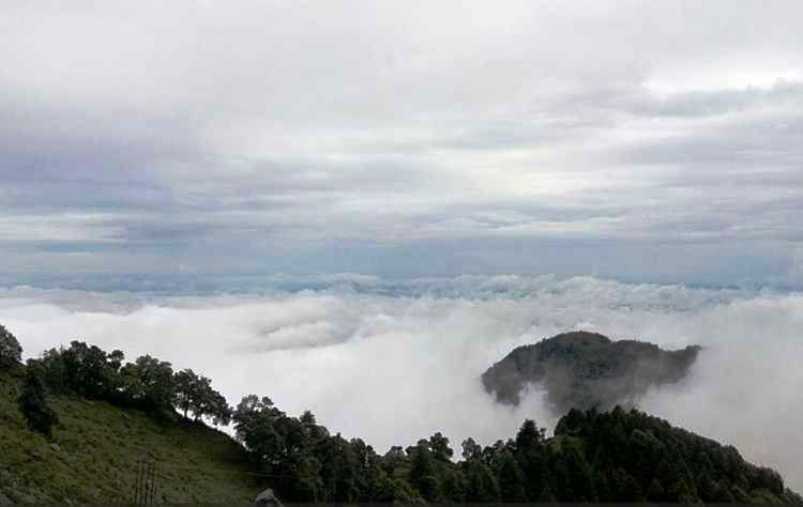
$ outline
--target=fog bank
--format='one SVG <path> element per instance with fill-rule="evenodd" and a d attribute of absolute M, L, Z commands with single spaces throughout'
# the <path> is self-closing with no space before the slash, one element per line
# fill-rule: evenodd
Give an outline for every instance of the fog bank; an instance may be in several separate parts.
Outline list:
<path fill-rule="evenodd" d="M 383 453 L 391 444 L 407 445 L 440 430 L 457 446 L 468 435 L 485 443 L 511 436 L 526 416 L 551 429 L 556 417 L 545 408 L 543 394 L 534 389 L 516 409 L 495 404 L 482 389 L 478 375 L 513 348 L 570 329 L 595 330 L 616 339 L 645 339 L 672 349 L 695 343 L 706 347 L 686 382 L 652 392 L 641 402 L 644 409 L 701 434 L 737 446 L 749 460 L 778 468 L 793 488 L 803 489 L 803 474 L 797 465 L 803 443 L 803 411 L 798 394 L 803 386 L 803 371 L 798 366 L 803 354 L 803 295 L 649 285 L 634 285 L 596 279 L 504 276 L 412 281 L 402 286 L 364 278 L 357 283 L 318 285 L 315 290 L 277 290 L 254 294 L 222 294 L 173 297 L 128 293 L 96 293 L 19 287 L 0 291 L 0 321 L 19 337 L 28 357 L 78 338 L 108 349 L 121 348 L 129 359 L 148 353 L 208 375 L 233 405 L 248 392 L 268 396 L 292 415 L 310 408 L 323 424 L 347 437 L 360 436 Z"/>

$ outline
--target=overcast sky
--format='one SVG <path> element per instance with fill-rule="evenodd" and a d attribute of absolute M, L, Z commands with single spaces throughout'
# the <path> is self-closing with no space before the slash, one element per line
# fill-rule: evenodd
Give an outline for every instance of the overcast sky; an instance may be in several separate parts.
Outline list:
<path fill-rule="evenodd" d="M 515 1 L 490 2 L 204 1 L 114 2 L 5 0 L 0 13 L 0 271 L 14 275 L 96 272 L 184 273 L 357 272 L 394 276 L 504 272 L 586 274 L 634 279 L 731 284 L 745 281 L 803 287 L 803 2 Z"/>

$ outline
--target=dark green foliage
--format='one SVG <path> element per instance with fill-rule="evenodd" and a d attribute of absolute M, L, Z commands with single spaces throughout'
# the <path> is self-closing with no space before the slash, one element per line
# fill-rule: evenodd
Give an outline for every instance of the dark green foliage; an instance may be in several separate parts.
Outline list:
<path fill-rule="evenodd" d="M 18 400 L 19 407 L 27 422 L 28 426 L 31 430 L 42 434 L 49 438 L 52 438 L 52 429 L 54 425 L 58 424 L 58 418 L 54 410 L 48 405 L 46 397 L 46 390 L 42 376 L 41 366 L 35 362 L 30 361 L 26 373 L 22 392 Z"/>
<path fill-rule="evenodd" d="M 316 424 L 315 417 L 308 411 L 299 418 L 289 417 L 275 407 L 269 397 L 245 396 L 232 415 L 237 436 L 251 453 L 259 472 L 278 477 L 270 485 L 279 491 L 281 497 L 304 502 L 352 502 L 359 498 L 369 498 L 372 492 L 377 496 L 394 497 L 393 486 L 379 467 L 378 458 L 370 447 L 360 440 L 347 441 L 338 435 L 332 437 L 325 428 Z"/>
<path fill-rule="evenodd" d="M 420 499 L 429 502 L 539 502 L 543 501 L 588 502 L 642 501 L 695 503 L 705 502 L 794 503 L 800 499 L 786 489 L 777 472 L 747 464 L 734 449 L 673 427 L 666 422 L 634 410 L 627 412 L 619 408 L 609 413 L 571 411 L 558 424 L 555 436 L 549 440 L 533 421 L 525 421 L 514 440 L 500 441 L 483 448 L 471 439 L 462 442 L 463 461 L 455 463 L 447 439 L 439 433 L 406 449 L 395 447 L 382 457 L 360 441 L 347 442 L 338 436 L 330 437 L 308 412 L 298 419 L 288 417 L 266 400 L 252 396 L 244 399 L 234 416 L 238 433 L 264 469 L 286 471 L 292 478 L 280 481 L 280 492 L 289 502 L 306 500 L 346 502 Z M 294 466 L 282 469 L 283 458 Z M 294 429 L 307 426 L 307 430 L 299 433 Z"/>
<path fill-rule="evenodd" d="M 491 468 L 480 459 L 470 459 L 460 464 L 466 483 L 466 501 L 485 502 L 497 502 L 500 498 L 500 489 L 497 476 Z"/>
<path fill-rule="evenodd" d="M 52 349 L 45 352 L 40 361 L 45 382 L 53 391 L 98 400 L 108 401 L 120 406 L 139 408 L 159 417 L 172 417 L 176 408 L 186 416 L 191 411 L 197 421 L 207 416 L 214 424 L 228 424 L 231 417 L 231 409 L 223 396 L 212 388 L 210 379 L 196 374 L 190 369 L 174 373 L 171 364 L 148 355 L 137 358 L 133 363 L 124 363 L 124 353 L 118 350 L 108 353 L 96 346 L 73 340 L 68 348 Z"/>
<path fill-rule="evenodd" d="M 498 460 L 498 469 L 497 473 L 499 486 L 500 497 L 503 502 L 523 502 L 527 500 L 525 485 L 526 479 L 512 453 L 506 450 L 502 454 Z"/>
<path fill-rule="evenodd" d="M 138 358 L 134 363 L 128 363 L 120 369 L 120 376 L 122 380 L 122 389 L 129 401 L 153 413 L 172 410 L 176 396 L 175 383 L 171 364 L 146 355 Z"/>
<path fill-rule="evenodd" d="M 462 457 L 466 462 L 474 460 L 480 460 L 482 456 L 483 447 L 476 443 L 473 438 L 467 438 L 462 444 Z"/>
<path fill-rule="evenodd" d="M 570 437 L 565 439 L 561 443 L 561 452 L 550 453 L 549 465 L 551 488 L 558 500 L 569 501 L 592 502 L 598 499 L 595 489 L 595 483 L 594 472 L 588 463 L 582 448 L 582 441 Z"/>
<path fill-rule="evenodd" d="M 439 431 L 429 438 L 429 448 L 434 458 L 442 462 L 449 462 L 454 454 L 449 445 L 449 439 L 441 434 Z"/>
<path fill-rule="evenodd" d="M 6 369 L 19 364 L 21 360 L 22 348 L 14 335 L 5 328 L 4 326 L 0 325 L 0 369 Z"/>
<path fill-rule="evenodd" d="M 522 425 L 515 440 L 516 457 L 522 472 L 527 479 L 524 486 L 527 498 L 538 500 L 546 484 L 547 476 L 547 468 L 545 450 L 545 430 L 537 427 L 534 421 L 528 419 Z"/>
<path fill-rule="evenodd" d="M 451 503 L 458 503 L 465 502 L 467 498 L 467 482 L 465 476 L 459 469 L 450 468 L 443 475 L 441 487 L 444 500 Z"/>
<path fill-rule="evenodd" d="M 118 401 L 122 398 L 123 384 L 120 371 L 124 357 L 122 352 L 118 350 L 108 353 L 96 346 L 91 346 L 79 341 L 71 341 L 69 348 L 52 349 L 45 352 L 41 360 L 45 373 L 45 378 L 48 384 L 54 391 L 66 394 L 73 394 L 92 399 L 106 399 L 112 401 Z"/>
<path fill-rule="evenodd" d="M 783 499 L 784 503 L 798 505 L 803 505 L 803 496 L 802 496 L 787 488 L 784 492 Z"/>
<path fill-rule="evenodd" d="M 556 428 L 554 440 L 570 439 L 583 444 L 585 456 L 595 457 L 590 469 L 593 485 L 604 485 L 598 496 L 601 501 L 639 501 L 646 500 L 658 502 L 723 502 L 762 503 L 767 500 L 786 501 L 783 481 L 775 471 L 754 466 L 744 461 L 736 449 L 671 426 L 665 421 L 634 410 L 626 412 L 618 408 L 606 413 L 572 411 L 560 421 Z M 587 469 L 578 453 L 571 459 L 578 463 L 571 482 L 575 488 L 584 483 Z M 576 501 L 589 496 L 578 491 L 572 495 Z M 556 469 L 553 465 L 550 470 L 553 474 Z"/>
<path fill-rule="evenodd" d="M 725 447 L 637 411 L 618 408 L 608 413 L 570 411 L 557 425 L 555 436 L 548 439 L 531 419 L 524 422 L 514 439 L 483 447 L 470 438 L 462 443 L 462 461 L 454 462 L 448 440 L 440 432 L 404 450 L 397 446 L 381 457 L 360 440 L 345 441 L 339 435 L 331 436 L 308 411 L 299 418 L 289 417 L 275 407 L 268 398 L 245 397 L 233 415 L 238 436 L 250 450 L 260 471 L 283 476 L 270 483 L 286 501 L 349 502 L 387 501 L 470 502 L 681 502 L 795 503 L 797 499 L 774 471 L 747 464 L 732 447 Z"/>
<path fill-rule="evenodd" d="M 433 502 L 437 501 L 441 499 L 440 483 L 436 466 L 429 442 L 425 440 L 421 440 L 417 445 L 408 452 L 411 458 L 411 466 L 409 474 L 409 480 L 412 487 L 418 490 L 423 498 L 428 501 Z"/>
<path fill-rule="evenodd" d="M 211 379 L 195 374 L 190 368 L 178 372 L 174 375 L 175 403 L 177 409 L 181 411 L 186 419 L 189 411 L 193 413 L 196 421 L 205 416 L 211 417 L 216 424 L 228 424 L 231 417 L 231 410 L 223 396 L 211 388 Z"/>

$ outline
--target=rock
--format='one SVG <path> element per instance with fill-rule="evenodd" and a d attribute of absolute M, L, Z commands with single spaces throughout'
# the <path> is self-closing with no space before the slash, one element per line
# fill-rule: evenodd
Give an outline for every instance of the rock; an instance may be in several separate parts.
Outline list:
<path fill-rule="evenodd" d="M 266 489 L 257 495 L 254 501 L 255 505 L 260 507 L 269 506 L 278 507 L 282 507 L 282 504 L 279 500 L 275 495 L 272 489 Z"/>

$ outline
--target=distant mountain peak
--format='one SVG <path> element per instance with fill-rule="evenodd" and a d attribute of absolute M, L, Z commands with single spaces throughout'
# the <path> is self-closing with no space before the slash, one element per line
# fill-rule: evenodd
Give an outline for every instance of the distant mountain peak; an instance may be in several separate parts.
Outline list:
<path fill-rule="evenodd" d="M 518 347 L 484 373 L 482 379 L 485 389 L 501 403 L 518 405 L 522 391 L 528 384 L 540 384 L 546 389 L 549 403 L 557 414 L 573 408 L 585 410 L 593 408 L 608 409 L 618 404 L 633 405 L 650 387 L 678 382 L 686 376 L 701 349 L 697 345 L 674 351 L 663 350 L 655 344 L 634 340 L 613 340 L 601 334 L 585 331 L 572 331 L 532 344 Z"/>

